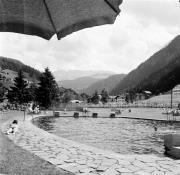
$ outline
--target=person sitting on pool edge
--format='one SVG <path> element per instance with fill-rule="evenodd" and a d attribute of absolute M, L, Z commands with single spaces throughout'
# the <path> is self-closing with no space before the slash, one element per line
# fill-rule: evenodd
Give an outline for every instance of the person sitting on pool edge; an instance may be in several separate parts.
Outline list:
<path fill-rule="evenodd" d="M 7 134 L 9 135 L 10 133 L 15 134 L 18 130 L 18 122 L 19 121 L 15 120 L 10 124 L 10 126 L 6 133 Z"/>

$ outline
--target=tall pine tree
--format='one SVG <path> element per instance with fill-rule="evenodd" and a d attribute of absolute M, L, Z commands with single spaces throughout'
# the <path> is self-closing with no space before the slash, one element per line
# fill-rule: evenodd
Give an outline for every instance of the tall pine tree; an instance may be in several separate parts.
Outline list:
<path fill-rule="evenodd" d="M 101 99 L 102 103 L 107 103 L 108 101 L 109 96 L 107 91 L 105 90 L 107 89 L 103 89 L 101 93 L 102 98 Z"/>
<path fill-rule="evenodd" d="M 37 88 L 38 88 L 36 83 L 34 82 L 33 82 L 29 85 L 27 95 L 27 100 L 30 101 L 34 101 L 32 102 L 36 103 L 36 96 Z"/>
<path fill-rule="evenodd" d="M 23 73 L 21 70 L 18 72 L 18 76 L 14 79 L 14 86 L 12 87 L 11 88 L 8 93 L 8 99 L 10 102 L 14 102 L 20 104 L 26 103 L 27 101 L 26 97 L 27 93 L 27 88 L 28 84 L 27 83 L 24 79 Z"/>
<path fill-rule="evenodd" d="M 40 78 L 39 89 L 38 87 L 37 94 L 37 101 L 39 102 L 40 106 L 45 108 L 48 109 L 48 108 L 53 106 L 57 101 L 58 103 L 59 97 L 59 89 L 54 77 L 53 76 L 51 72 L 47 67 L 44 72 L 42 74 Z"/>

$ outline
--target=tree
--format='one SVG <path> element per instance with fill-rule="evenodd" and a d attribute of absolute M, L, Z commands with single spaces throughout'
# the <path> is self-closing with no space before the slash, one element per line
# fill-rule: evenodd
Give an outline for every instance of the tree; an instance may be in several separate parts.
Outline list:
<path fill-rule="evenodd" d="M 81 93 L 80 95 L 80 99 L 84 101 L 87 101 L 89 99 L 89 95 L 88 95 L 85 93 Z"/>
<path fill-rule="evenodd" d="M 38 88 L 35 82 L 32 82 L 28 88 L 27 96 L 28 100 L 28 101 L 32 101 L 35 102 L 37 98 L 37 90 Z"/>
<path fill-rule="evenodd" d="M 1 74 L 0 75 L 0 102 L 1 102 L 5 101 L 3 100 L 6 99 L 6 91 L 7 91 L 4 85 L 4 80 Z"/>
<path fill-rule="evenodd" d="M 7 91 L 5 87 L 4 87 L 2 82 L 0 82 L 0 102 L 3 102 L 6 98 L 6 91 Z"/>
<path fill-rule="evenodd" d="M 97 91 L 96 90 L 91 99 L 91 101 L 92 103 L 97 104 L 99 103 L 99 96 Z"/>
<path fill-rule="evenodd" d="M 180 102 L 178 105 L 178 109 L 180 110 Z"/>
<path fill-rule="evenodd" d="M 51 72 L 47 67 L 40 77 L 39 89 L 38 87 L 37 92 L 37 101 L 39 102 L 40 106 L 45 108 L 48 109 L 48 108 L 53 106 L 57 102 L 59 101 L 59 89 L 54 77 L 53 76 Z"/>
<path fill-rule="evenodd" d="M 125 102 L 126 101 L 128 103 L 133 103 L 134 99 L 135 101 L 136 96 L 136 92 L 134 90 L 130 90 L 126 92 Z"/>
<path fill-rule="evenodd" d="M 72 99 L 72 94 L 67 92 L 65 92 L 62 98 L 62 103 L 69 103 L 73 98 Z"/>
<path fill-rule="evenodd" d="M 18 72 L 18 76 L 14 79 L 14 86 L 12 87 L 11 88 L 8 92 L 8 100 L 11 102 L 15 102 L 19 104 L 22 104 L 28 102 L 26 96 L 27 98 L 27 91 L 28 93 L 27 88 L 28 84 L 27 83 L 24 79 L 23 73 L 21 70 Z"/>
<path fill-rule="evenodd" d="M 61 102 L 64 103 L 68 103 L 72 100 L 76 100 L 74 99 L 79 100 L 80 97 L 78 96 L 80 95 L 73 90 L 71 89 L 63 89 L 63 92 L 62 90 L 60 91 L 61 97 Z"/>
<path fill-rule="evenodd" d="M 107 103 L 108 101 L 109 96 L 107 91 L 104 89 L 103 89 L 101 93 L 101 97 L 103 97 L 101 99 L 102 103 Z"/>

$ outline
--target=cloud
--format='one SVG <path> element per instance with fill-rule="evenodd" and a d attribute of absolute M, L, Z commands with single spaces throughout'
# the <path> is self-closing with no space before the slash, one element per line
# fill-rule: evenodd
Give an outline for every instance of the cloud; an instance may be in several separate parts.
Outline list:
<path fill-rule="evenodd" d="M 179 15 L 180 17 L 180 5 L 179 0 L 126 0 L 128 1 L 124 1 L 122 9 L 123 11 L 123 7 L 124 7 L 126 11 L 137 15 L 138 16 L 142 17 L 142 16 L 148 20 L 152 20 L 150 19 L 156 20 L 160 23 L 166 26 L 166 27 L 174 25 L 180 27 L 180 21 L 176 19 Z"/>
<path fill-rule="evenodd" d="M 107 70 L 119 73 L 127 73 L 138 66 L 142 62 L 151 56 L 155 52 L 164 46 L 179 33 L 180 25 L 179 20 L 180 4 L 175 2 L 174 0 L 155 0 L 157 1 L 149 0 L 126 0 L 122 5 L 122 11 L 120 15 L 117 19 L 114 25 L 106 25 L 87 29 L 74 33 L 59 41 L 55 37 L 48 41 L 37 37 L 17 34 L 9 33 L 0 33 L 0 55 L 17 59 L 33 67 L 42 70 L 47 67 L 54 71 L 57 70 L 67 70 L 71 69 L 86 70 Z"/>

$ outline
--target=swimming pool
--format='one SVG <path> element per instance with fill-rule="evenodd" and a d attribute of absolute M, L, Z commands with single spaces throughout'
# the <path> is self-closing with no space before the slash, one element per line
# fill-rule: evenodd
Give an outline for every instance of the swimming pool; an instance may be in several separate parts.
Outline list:
<path fill-rule="evenodd" d="M 163 157 L 164 151 L 164 135 L 169 133 L 176 132 L 180 132 L 180 123 L 170 123 L 166 121 L 139 120 L 135 119 L 131 119 L 117 118 L 113 119 L 107 118 L 80 118 L 76 119 L 72 117 L 61 117 L 57 118 L 53 117 L 41 117 L 36 119 L 34 123 L 39 127 L 49 132 L 62 137 L 72 140 L 87 144 L 102 149 L 111 150 L 118 153 L 125 154 L 157 154 Z M 157 126 L 157 131 L 155 131 L 154 126 Z"/>

